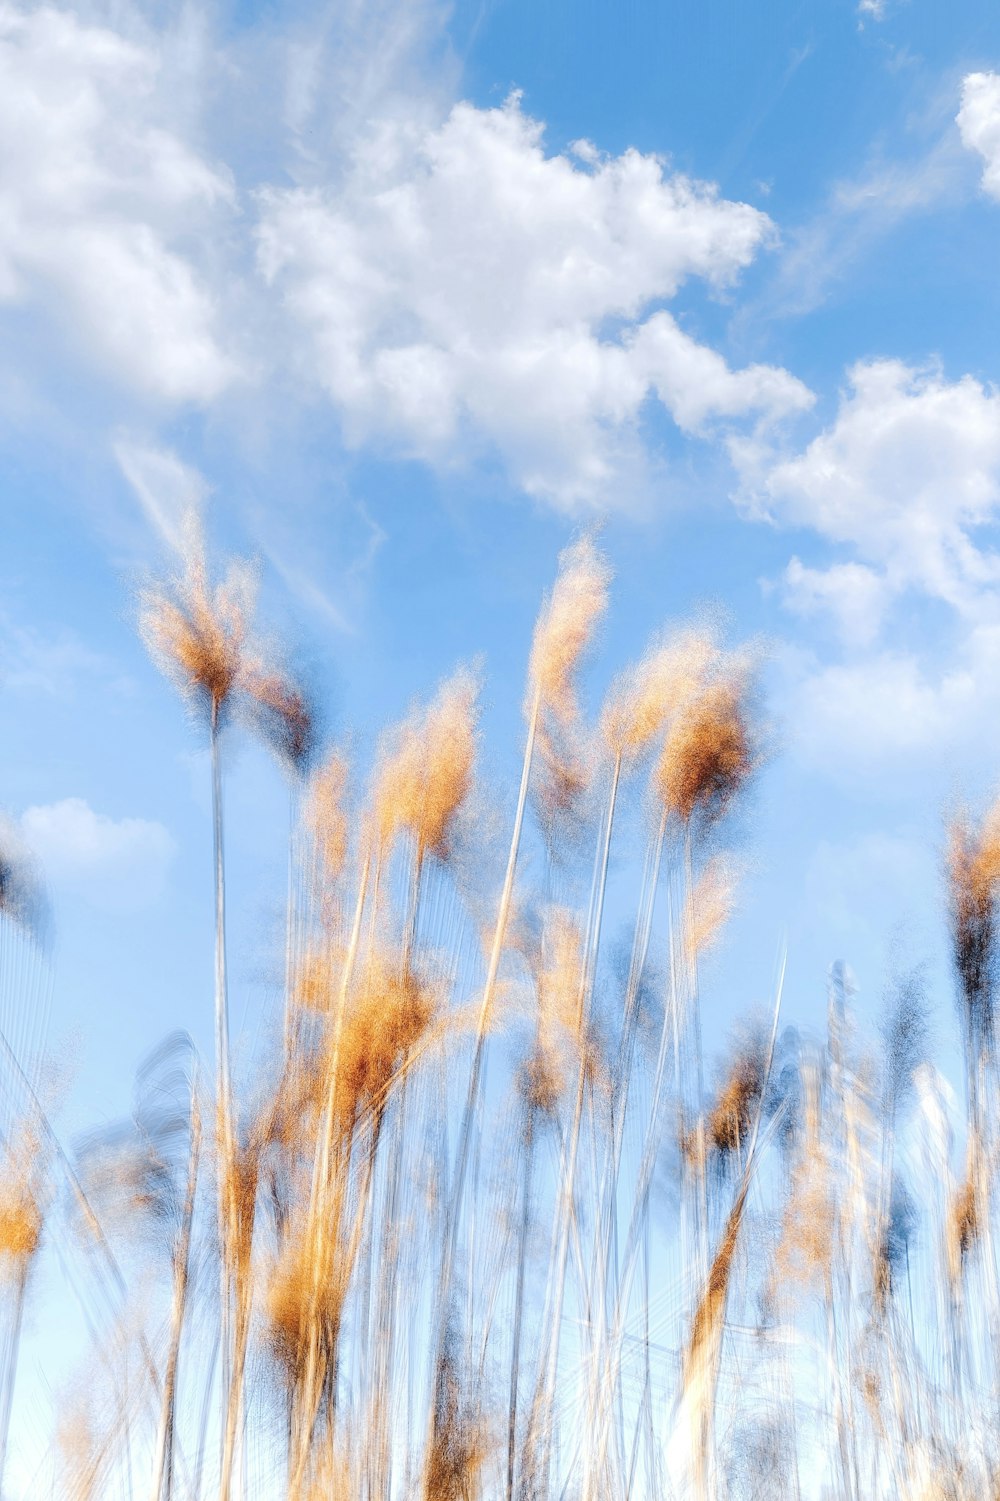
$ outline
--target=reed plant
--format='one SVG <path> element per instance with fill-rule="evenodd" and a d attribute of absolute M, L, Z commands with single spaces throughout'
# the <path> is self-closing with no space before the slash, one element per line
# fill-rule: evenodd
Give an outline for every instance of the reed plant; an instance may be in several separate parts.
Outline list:
<path fill-rule="evenodd" d="M 101 1299 L 86 1403 L 65 1413 L 66 1462 L 44 1465 L 27 1496 L 244 1501 L 749 1501 L 777 1494 L 854 1501 L 1000 1497 L 1000 1287 L 994 1238 L 998 1134 L 995 1018 L 1000 813 L 951 821 L 945 871 L 964 1069 L 964 1110 L 928 1057 L 928 997 L 915 971 L 891 986 L 879 1038 L 859 1028 L 846 970 L 831 970 L 825 1035 L 801 1036 L 781 1020 L 782 987 L 722 1045 L 702 970 L 740 895 L 732 822 L 770 751 L 754 648 L 732 649 L 705 623 L 666 628 L 588 718 L 581 677 L 608 604 L 611 570 L 589 534 L 564 552 L 528 652 L 520 778 L 500 859 L 479 766 L 481 673 L 463 666 L 380 738 L 369 774 L 323 740 L 313 696 L 254 624 L 253 571 L 232 565 L 216 583 L 194 524 L 177 575 L 143 591 L 139 626 L 155 660 L 182 691 L 207 741 L 212 795 L 215 1060 L 202 1067 L 189 1040 L 173 1038 L 140 1073 L 134 1117 L 66 1151 L 7 1031 L 1 1059 L 10 1101 L 0 1142 L 0 1261 L 7 1319 L 0 1357 L 0 1488 L 26 1314 L 44 1257 L 82 1258 Z M 222 741 L 249 734 L 274 751 L 291 790 L 281 1005 L 272 1048 L 235 1080 L 230 1039 Z M 0 940 L 31 945 L 35 906 L 21 853 L 5 831 L 0 850 Z M 631 902 L 625 958 L 607 930 L 611 875 L 617 903 Z M 4 1002 L 16 1012 L 23 969 L 3 965 Z"/>

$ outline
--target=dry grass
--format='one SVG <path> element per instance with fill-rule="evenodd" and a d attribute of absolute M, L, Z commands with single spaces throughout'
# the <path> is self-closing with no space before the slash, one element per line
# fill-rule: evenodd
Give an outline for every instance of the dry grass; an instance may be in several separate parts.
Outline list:
<path fill-rule="evenodd" d="M 217 1054 L 213 1099 L 193 1064 L 183 1084 L 146 1069 L 135 1118 L 88 1154 L 66 1155 L 16 1059 L 0 1187 L 0 1247 L 11 1332 L 0 1346 L 0 1488 L 25 1315 L 57 1250 L 95 1330 L 93 1398 L 64 1423 L 72 1458 L 51 1461 L 51 1494 L 73 1498 L 147 1494 L 155 1501 L 412 1501 L 741 1501 L 787 1491 L 796 1501 L 989 1496 L 996 1480 L 1000 1305 L 995 1240 L 998 1079 L 992 1039 L 1000 812 L 952 821 L 945 869 L 966 1065 L 965 1117 L 927 1065 L 923 998 L 908 980 L 887 1026 L 881 1083 L 854 1025 L 844 971 L 834 973 L 825 1038 L 793 1034 L 743 1029 L 720 1064 L 704 962 L 733 909 L 735 878 L 726 825 L 763 762 L 752 657 L 726 651 L 713 631 L 689 626 L 665 636 L 611 687 L 596 726 L 586 721 L 582 672 L 607 604 L 610 570 L 589 535 L 564 552 L 530 647 L 522 776 L 502 883 L 496 867 L 496 798 L 477 781 L 479 678 L 462 669 L 381 741 L 365 802 L 356 799 L 343 755 L 320 746 L 317 713 L 303 687 L 253 642 L 251 575 L 233 568 L 215 585 L 193 530 L 177 578 L 143 595 L 141 629 L 158 662 L 209 720 L 214 784 Z M 250 730 L 293 772 L 281 1043 L 234 1068 L 229 1057 L 220 737 Z M 11 833 L 0 838 L 0 939 L 33 928 L 30 866 Z M 64 1202 L 88 1228 L 79 1242 L 62 1234 Z M 206 1129 L 214 1172 L 198 1172 L 202 1118 Z M 646 761 L 653 796 L 632 792 Z"/>

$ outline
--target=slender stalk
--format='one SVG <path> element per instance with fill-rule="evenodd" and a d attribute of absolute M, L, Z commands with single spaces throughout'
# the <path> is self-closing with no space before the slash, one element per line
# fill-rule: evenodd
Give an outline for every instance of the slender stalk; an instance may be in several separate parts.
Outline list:
<path fill-rule="evenodd" d="M 320 1288 L 327 1266 L 331 1229 L 328 1199 L 331 1185 L 331 1162 L 336 1131 L 336 1100 L 340 1044 L 347 999 L 356 961 L 371 869 L 370 850 L 364 858 L 351 934 L 339 989 L 321 1132 L 314 1163 L 307 1220 L 310 1236 L 315 1239 L 307 1328 L 307 1347 L 297 1435 L 290 1469 L 292 1494 L 296 1495 L 303 1482 L 321 1394 L 319 1333 L 316 1316 Z"/>
<path fill-rule="evenodd" d="M 600 852 L 592 932 L 588 940 L 578 998 L 578 1030 L 580 1041 L 580 1057 L 573 1117 L 561 1180 L 561 1190 L 554 1231 L 558 1238 L 553 1286 L 553 1306 L 547 1338 L 547 1367 L 541 1390 L 541 1458 L 538 1473 L 543 1490 L 547 1489 L 551 1459 L 552 1417 L 559 1351 L 577 1156 L 587 1074 L 587 1052 L 585 1034 L 589 1000 L 597 967 L 611 840 L 621 772 L 621 755 L 614 762 Z"/>
<path fill-rule="evenodd" d="M 157 1436 L 152 1501 L 170 1501 L 173 1491 L 177 1373 L 182 1332 L 187 1303 L 190 1253 L 201 1143 L 201 1125 L 196 1096 L 192 1089 L 192 1111 L 187 1183 L 180 1233 L 174 1249 L 173 1264 L 174 1277 L 170 1342 L 161 1398 L 161 1413 Z"/>
<path fill-rule="evenodd" d="M 443 1373 L 452 1276 L 465 1189 L 472 1127 L 479 1100 L 487 1027 L 506 935 L 526 806 L 541 702 L 540 691 L 536 688 L 529 717 L 518 797 L 505 874 L 477 1021 L 472 1064 L 459 1132 L 455 1173 L 445 1221 L 442 1260 L 437 1294 L 438 1322 L 434 1354 L 434 1390 L 431 1403 L 431 1428 L 439 1407 L 437 1396 Z"/>
<path fill-rule="evenodd" d="M 13 1315 L 9 1349 L 0 1390 L 0 1497 L 3 1493 L 3 1481 L 6 1465 L 8 1438 L 17 1368 L 27 1284 L 31 1261 L 26 1256 L 21 1259 L 14 1286 Z"/>
<path fill-rule="evenodd" d="M 527 1108 L 525 1140 L 523 1146 L 523 1174 L 521 1194 L 522 1201 L 518 1241 L 518 1254 L 508 1416 L 507 1488 L 506 1493 L 507 1501 L 513 1501 L 522 1333 L 528 1234 L 530 1224 L 532 1183 L 535 1141 L 535 1112 L 529 1101 Z"/>
<path fill-rule="evenodd" d="M 236 1221 L 235 1146 L 232 1108 L 226 938 L 226 910 L 223 807 L 220 744 L 220 703 L 213 697 L 210 726 L 213 824 L 215 915 L 215 1029 L 217 1088 L 216 1111 L 219 1188 L 218 1193 L 218 1227 L 220 1246 L 220 1412 L 221 1450 L 220 1501 L 229 1501 L 232 1495 L 235 1439 L 231 1433 L 233 1392 L 233 1256 L 235 1251 Z"/>

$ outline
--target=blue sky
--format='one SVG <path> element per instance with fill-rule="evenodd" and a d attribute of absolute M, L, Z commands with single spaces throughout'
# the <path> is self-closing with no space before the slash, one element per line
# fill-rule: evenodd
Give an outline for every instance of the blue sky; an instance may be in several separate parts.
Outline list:
<path fill-rule="evenodd" d="M 133 601 L 138 579 L 168 564 L 181 510 L 200 500 L 215 547 L 260 559 L 263 620 L 299 654 L 324 690 L 330 737 L 348 742 L 361 769 L 378 730 L 460 661 L 484 655 L 484 773 L 508 799 L 519 753 L 521 680 L 537 604 L 574 529 L 598 518 L 616 574 L 613 608 L 589 677 L 590 701 L 657 628 L 707 604 L 724 610 L 731 638 L 763 638 L 774 756 L 738 837 L 752 871 L 705 998 L 719 1022 L 767 998 L 781 938 L 789 942 L 787 1014 L 808 1025 L 822 1017 L 826 965 L 845 957 L 873 1009 L 893 954 L 930 961 L 945 1040 L 951 1011 L 938 874 L 944 809 L 959 795 L 979 803 L 996 783 L 1000 664 L 1000 422 L 997 255 L 1000 238 L 1000 23 L 992 4 L 831 0 L 808 4 L 405 3 L 190 6 L 0 4 L 0 452 L 4 546 L 0 555 L 2 798 L 45 867 L 56 919 L 49 1040 L 64 1059 L 67 1132 L 123 1109 L 135 1063 L 171 1027 L 210 1040 L 211 934 L 207 763 L 196 734 L 136 640 Z M 288 791 L 268 760 L 234 732 L 227 747 L 236 1026 L 250 1047 L 276 988 Z"/>

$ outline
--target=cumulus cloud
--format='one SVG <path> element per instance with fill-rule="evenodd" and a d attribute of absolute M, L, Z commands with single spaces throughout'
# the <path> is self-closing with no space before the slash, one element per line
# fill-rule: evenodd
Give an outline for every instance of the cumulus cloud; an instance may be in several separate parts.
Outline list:
<path fill-rule="evenodd" d="M 750 206 L 721 199 L 712 187 L 666 171 L 660 159 L 631 150 L 610 160 L 579 144 L 574 157 L 545 154 L 540 124 L 526 116 L 513 96 L 503 108 L 483 110 L 459 103 L 440 125 L 415 131 L 387 124 L 336 186 L 266 190 L 260 194 L 259 264 L 300 329 L 303 367 L 322 384 L 342 414 L 348 442 L 386 436 L 411 454 L 437 462 L 480 442 L 498 452 L 521 488 L 565 506 L 608 498 L 608 486 L 639 455 L 638 426 L 646 398 L 655 395 L 687 432 L 728 419 L 770 421 L 810 404 L 810 392 L 785 371 L 761 366 L 732 372 L 720 355 L 696 343 L 662 307 L 691 276 L 725 288 L 775 234 L 768 217 Z"/>
<path fill-rule="evenodd" d="M 890 594 L 913 588 L 944 601 L 962 613 L 975 613 L 1000 577 L 1000 557 L 978 544 L 974 529 L 994 519 L 1000 506 L 1000 394 L 970 376 L 949 382 L 936 367 L 917 369 L 894 360 L 874 360 L 853 366 L 834 421 L 801 453 L 773 464 L 750 485 L 758 510 L 776 521 L 809 527 L 832 542 L 852 545 L 861 563 L 879 569 Z M 864 595 L 863 608 L 871 610 L 877 592 L 874 577 L 834 572 L 823 587 L 829 595 L 852 585 Z M 817 596 L 818 580 L 806 580 Z"/>
<path fill-rule="evenodd" d="M 234 196 L 230 175 L 191 149 L 169 124 L 172 109 L 162 96 L 161 56 L 155 41 L 132 40 L 117 31 L 54 8 L 27 9 L 0 2 L 0 302 L 34 307 L 117 380 L 146 396 L 171 401 L 207 401 L 217 396 L 234 375 L 234 366 L 219 340 L 216 299 L 207 280 L 197 269 L 193 248 Z"/>
<path fill-rule="evenodd" d="M 956 118 L 964 146 L 983 158 L 982 187 L 991 196 L 1000 199 L 1000 74 L 993 72 L 977 72 L 967 75 L 963 80 L 960 109 Z"/>
<path fill-rule="evenodd" d="M 816 569 L 804 565 L 798 557 L 792 557 L 783 576 L 782 598 L 787 607 L 801 616 L 809 618 L 826 614 L 832 617 L 846 644 L 862 646 L 871 643 L 878 634 L 885 608 L 887 591 L 884 577 L 864 564 L 856 563 L 835 564 L 825 569 Z"/>
<path fill-rule="evenodd" d="M 171 835 L 161 823 L 131 816 L 117 820 L 94 811 L 84 799 L 72 796 L 52 804 L 29 807 L 21 817 L 21 829 L 27 845 L 38 858 L 47 880 L 100 908 L 115 912 L 133 911 L 151 905 L 160 895 L 177 848 Z"/>
<path fill-rule="evenodd" d="M 798 760 L 855 788 L 860 778 L 874 776 L 880 796 L 925 797 L 954 791 L 954 781 L 982 767 L 982 745 L 992 743 L 993 728 L 1000 713 L 1000 625 L 985 622 L 965 632 L 958 641 L 936 651 L 885 647 L 824 664 L 808 654 L 789 649 L 783 658 L 776 688 L 787 730 L 788 749 Z"/>

